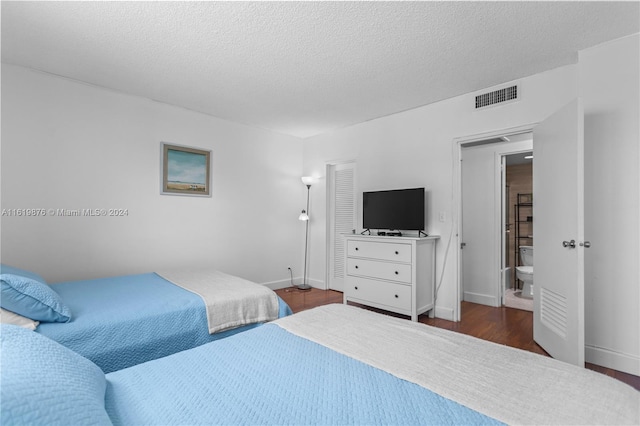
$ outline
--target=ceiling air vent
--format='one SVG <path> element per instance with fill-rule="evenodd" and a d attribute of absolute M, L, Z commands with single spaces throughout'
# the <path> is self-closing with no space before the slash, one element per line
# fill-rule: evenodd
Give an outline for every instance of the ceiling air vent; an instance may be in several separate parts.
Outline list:
<path fill-rule="evenodd" d="M 514 101 L 518 99 L 518 85 L 513 86 L 504 88 L 483 94 L 476 96 L 475 101 L 475 108 L 479 109 L 498 104 L 504 103 L 510 101 Z"/>

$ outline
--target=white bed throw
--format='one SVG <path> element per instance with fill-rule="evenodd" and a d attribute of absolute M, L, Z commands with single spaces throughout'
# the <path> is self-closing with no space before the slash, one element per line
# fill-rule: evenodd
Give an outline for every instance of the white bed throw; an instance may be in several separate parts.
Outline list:
<path fill-rule="evenodd" d="M 174 284 L 198 295 L 203 299 L 206 306 L 209 334 L 254 323 L 270 321 L 278 318 L 279 308 L 277 296 L 271 289 L 253 282 L 215 270 L 192 271 L 188 270 L 155 272 L 161 277 Z"/>
<path fill-rule="evenodd" d="M 334 304 L 320 307 L 277 320 L 276 324 L 291 332 L 426 388 L 484 414 L 510 424 L 617 424 L 640 424 L 640 392 L 621 382 L 602 374 L 529 352 L 493 343 L 458 333 L 383 315 L 352 306 Z"/>

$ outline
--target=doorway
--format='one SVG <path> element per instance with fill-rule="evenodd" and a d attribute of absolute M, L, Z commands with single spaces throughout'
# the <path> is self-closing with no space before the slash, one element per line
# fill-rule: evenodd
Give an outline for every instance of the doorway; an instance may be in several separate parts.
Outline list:
<path fill-rule="evenodd" d="M 506 195 L 506 162 L 510 156 L 521 156 L 525 153 L 530 153 L 533 147 L 532 132 L 523 132 L 474 141 L 461 144 L 461 221 L 460 228 L 462 232 L 461 255 L 461 283 L 460 300 L 496 307 L 503 306 L 506 288 L 511 287 L 515 280 L 511 280 L 507 269 L 509 249 L 508 250 L 507 228 L 508 218 L 514 215 L 508 215 Z"/>
<path fill-rule="evenodd" d="M 533 311 L 533 294 L 532 290 L 533 266 L 532 256 L 533 248 L 533 151 L 503 155 L 503 210 L 502 214 L 504 235 L 502 247 L 503 253 L 504 292 L 503 305 L 512 308 Z"/>
<path fill-rule="evenodd" d="M 457 173 L 458 219 L 458 292 L 464 291 L 466 285 L 463 270 L 465 264 L 466 228 L 471 222 L 464 222 L 465 204 L 462 187 L 465 183 L 463 171 L 466 165 L 462 156 L 466 145 L 490 138 L 506 138 L 526 132 L 532 132 L 531 143 L 535 159 L 533 174 L 535 191 L 536 273 L 534 290 L 534 340 L 555 358 L 581 366 L 584 362 L 584 250 L 591 246 L 590 242 L 584 240 L 584 114 L 581 100 L 576 98 L 538 123 L 520 127 L 520 131 L 498 131 L 454 141 L 454 169 Z M 499 252 L 503 234 L 499 220 L 492 241 L 484 242 L 486 251 Z M 497 188 L 492 195 L 495 201 L 493 216 L 501 207 L 501 180 L 497 179 Z M 505 263 L 496 262 L 486 266 L 490 269 L 499 268 Z M 460 321 L 460 302 L 453 316 L 456 321 Z M 491 280 L 488 287 L 497 280 Z"/>
<path fill-rule="evenodd" d="M 584 113 L 581 99 L 577 98 L 553 113 L 533 128 L 534 148 L 535 227 L 536 263 L 534 296 L 534 340 L 540 344 L 552 357 L 584 367 L 585 346 L 584 299 L 584 250 L 590 247 L 590 241 L 585 241 L 584 212 Z"/>

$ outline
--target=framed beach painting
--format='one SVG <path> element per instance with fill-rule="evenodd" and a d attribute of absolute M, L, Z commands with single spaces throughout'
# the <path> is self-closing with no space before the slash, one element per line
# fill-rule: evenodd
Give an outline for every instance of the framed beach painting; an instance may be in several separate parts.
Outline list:
<path fill-rule="evenodd" d="M 168 195 L 179 195 L 211 197 L 211 178 L 210 173 L 211 151 L 161 142 L 161 168 L 162 172 L 161 177 L 161 194 Z"/>

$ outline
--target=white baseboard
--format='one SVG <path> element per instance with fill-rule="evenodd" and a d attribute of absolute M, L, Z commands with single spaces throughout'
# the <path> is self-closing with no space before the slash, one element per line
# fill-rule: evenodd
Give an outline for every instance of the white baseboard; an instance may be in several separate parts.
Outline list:
<path fill-rule="evenodd" d="M 312 287 L 317 288 L 322 290 L 326 290 L 327 288 L 324 280 L 311 279 L 310 277 L 309 282 L 309 283 Z"/>
<path fill-rule="evenodd" d="M 454 310 L 451 308 L 440 307 L 436 306 L 435 311 L 435 317 L 438 318 L 447 320 L 451 321 L 455 321 L 454 318 Z"/>
<path fill-rule="evenodd" d="M 640 376 L 640 357 L 593 346 L 585 345 L 585 361 L 593 364 L 638 376 Z"/>
<path fill-rule="evenodd" d="M 496 297 L 489 295 L 475 293 L 469 292 L 464 292 L 463 300 L 469 302 L 481 304 L 494 307 L 498 307 L 501 306 L 501 300 L 499 303 L 496 299 Z"/>

